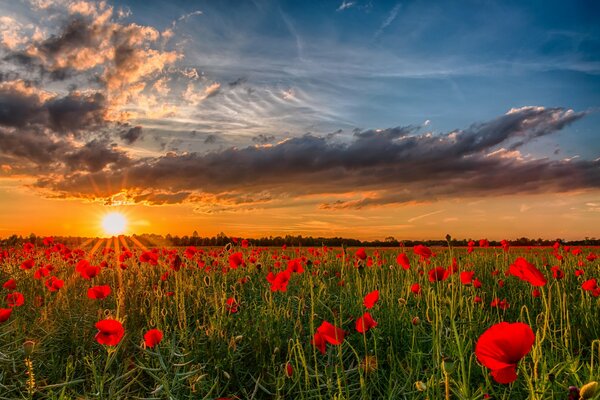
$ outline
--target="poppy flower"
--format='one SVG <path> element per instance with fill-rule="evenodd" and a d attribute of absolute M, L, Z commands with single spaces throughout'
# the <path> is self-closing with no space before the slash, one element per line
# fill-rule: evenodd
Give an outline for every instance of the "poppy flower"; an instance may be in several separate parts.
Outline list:
<path fill-rule="evenodd" d="M 6 308 L 8 309 L 3 308 L 0 308 L 0 323 L 3 323 L 7 321 L 10 317 L 13 310 L 12 308 Z"/>
<path fill-rule="evenodd" d="M 590 291 L 594 291 L 597 287 L 597 280 L 594 278 L 593 278 L 583 282 L 582 286 L 581 286 L 583 290 Z"/>
<path fill-rule="evenodd" d="M 378 325 L 377 323 L 368 312 L 365 312 L 362 316 L 357 319 L 356 324 L 356 330 L 360 333 L 364 333 L 366 332 L 370 329 L 377 326 Z"/>
<path fill-rule="evenodd" d="M 87 279 L 91 279 L 98 275 L 100 272 L 100 267 L 96 266 L 92 266 L 87 260 L 81 260 L 77 263 L 76 267 L 76 271 L 80 274 L 82 278 Z"/>
<path fill-rule="evenodd" d="M 242 266 L 244 262 L 243 258 L 243 254 L 240 252 L 235 252 L 237 253 L 232 253 L 228 258 L 230 268 L 235 269 L 237 269 L 241 264 Z"/>
<path fill-rule="evenodd" d="M 512 323 L 502 322 L 492 326 L 481 335 L 478 340 L 475 347 L 475 354 L 480 363 L 491 370 L 491 374 L 495 381 L 502 384 L 507 384 L 515 381 L 517 378 L 516 372 L 517 364 L 523 357 L 529 353 L 535 340 L 535 336 L 530 326 L 524 323 Z"/>
<path fill-rule="evenodd" d="M 113 319 L 107 319 L 99 321 L 95 325 L 99 332 L 95 335 L 95 338 L 99 344 L 114 346 L 118 344 L 121 340 L 124 335 L 125 331 L 122 324 L 118 321 Z"/>
<path fill-rule="evenodd" d="M 490 307 L 497 308 L 504 310 L 508 309 L 510 306 L 506 299 L 500 300 L 497 298 L 494 298 L 490 304 Z"/>
<path fill-rule="evenodd" d="M 482 239 L 480 240 L 479 241 L 479 247 L 485 248 L 489 247 L 489 241 L 486 239 Z"/>
<path fill-rule="evenodd" d="M 317 331 L 314 335 L 313 339 L 311 343 L 315 345 L 321 352 L 323 354 L 325 354 L 326 346 L 327 343 L 334 345 L 339 345 L 343 342 L 345 333 L 344 333 L 343 329 L 337 327 L 326 321 L 323 321 L 321 325 L 317 329 Z"/>
<path fill-rule="evenodd" d="M 15 290 L 16 288 L 16 281 L 13 279 L 8 279 L 3 285 L 4 288 L 8 290 Z"/>
<path fill-rule="evenodd" d="M 475 278 L 473 281 L 473 287 L 477 288 L 481 288 L 482 284 L 478 278 Z"/>
<path fill-rule="evenodd" d="M 401 265 L 404 270 L 406 270 L 410 269 L 410 263 L 408 258 L 406 254 L 404 253 L 399 253 L 396 260 L 399 265 Z"/>
<path fill-rule="evenodd" d="M 34 274 L 34 279 L 38 280 L 43 278 L 49 276 L 50 272 L 46 267 L 42 267 L 42 268 L 37 269 Z"/>
<path fill-rule="evenodd" d="M 411 285 L 411 292 L 416 295 L 420 295 L 422 290 L 420 285 L 419 283 L 415 283 Z"/>
<path fill-rule="evenodd" d="M 554 278 L 558 280 L 562 279 L 564 277 L 564 273 L 558 266 L 554 266 L 550 268 L 552 269 L 551 270 Z"/>
<path fill-rule="evenodd" d="M 36 262 L 32 259 L 30 259 L 23 261 L 24 262 L 20 265 L 20 269 L 25 270 L 27 270 L 32 269 L 35 263 Z"/>
<path fill-rule="evenodd" d="M 532 296 L 535 298 L 539 298 L 541 295 L 541 293 L 539 289 L 535 288 L 532 292 Z"/>
<path fill-rule="evenodd" d="M 442 267 L 438 267 L 431 269 L 428 273 L 428 278 L 430 282 L 435 282 L 442 281 L 448 278 L 449 274 L 450 275 L 446 269 Z"/>
<path fill-rule="evenodd" d="M 249 246 L 249 241 L 247 239 L 243 239 L 241 242 L 241 246 L 244 248 L 248 248 Z"/>
<path fill-rule="evenodd" d="M 472 283 L 474 274 L 474 271 L 464 271 L 460 273 L 460 279 L 462 284 L 465 285 L 469 285 Z"/>
<path fill-rule="evenodd" d="M 45 285 L 51 292 L 55 292 L 62 288 L 64 285 L 64 281 L 54 276 L 51 276 L 50 278 L 45 281 Z"/>
<path fill-rule="evenodd" d="M 24 303 L 24 295 L 18 292 L 8 293 L 5 299 L 7 303 L 8 306 L 12 308 L 18 306 L 22 306 Z"/>
<path fill-rule="evenodd" d="M 267 275 L 267 279 L 271 284 L 271 291 L 275 292 L 278 291 L 284 292 L 287 291 L 287 286 L 289 282 L 291 276 L 291 272 L 289 270 L 285 270 L 280 272 L 275 275 L 271 272 Z"/>
<path fill-rule="evenodd" d="M 151 329 L 145 333 L 144 336 L 144 343 L 146 347 L 152 348 L 159 344 L 162 340 L 163 336 L 163 332 L 161 330 L 157 329 Z"/>
<path fill-rule="evenodd" d="M 111 293 L 111 289 L 109 285 L 103 285 L 101 286 L 95 286 L 88 289 L 87 293 L 87 297 L 91 299 L 103 299 L 107 297 Z"/>
<path fill-rule="evenodd" d="M 418 255 L 423 259 L 429 259 L 432 255 L 432 251 L 427 247 L 423 245 L 420 244 L 413 247 L 413 249 L 414 253 Z"/>
<path fill-rule="evenodd" d="M 290 272 L 299 273 L 303 273 L 304 271 L 303 267 L 302 266 L 302 259 L 298 258 L 287 261 L 289 262 L 288 263 L 288 268 L 287 268 Z"/>
<path fill-rule="evenodd" d="M 379 292 L 380 291 L 376 290 L 369 293 L 364 297 L 363 301 L 365 308 L 370 309 L 376 304 L 379 298 Z"/>
<path fill-rule="evenodd" d="M 226 306 L 229 312 L 232 313 L 237 313 L 238 309 L 238 304 L 235 298 L 231 297 L 226 300 Z"/>
<path fill-rule="evenodd" d="M 501 247 L 502 247 L 504 252 L 508 252 L 510 245 L 508 241 L 506 240 L 502 240 L 501 243 Z"/>
<path fill-rule="evenodd" d="M 151 264 L 152 265 L 157 265 L 158 263 L 158 254 L 154 252 L 150 251 L 145 251 L 140 255 L 139 260 L 141 262 L 146 262 Z"/>
<path fill-rule="evenodd" d="M 356 251 L 355 255 L 357 258 L 361 260 L 365 260 L 367 257 L 367 255 L 364 248 L 360 248 Z"/>
<path fill-rule="evenodd" d="M 532 264 L 528 262 L 523 258 L 519 256 L 512 265 L 510 265 L 508 273 L 511 275 L 516 276 L 522 280 L 529 282 L 533 286 L 544 286 L 547 281 L 543 274 Z"/>

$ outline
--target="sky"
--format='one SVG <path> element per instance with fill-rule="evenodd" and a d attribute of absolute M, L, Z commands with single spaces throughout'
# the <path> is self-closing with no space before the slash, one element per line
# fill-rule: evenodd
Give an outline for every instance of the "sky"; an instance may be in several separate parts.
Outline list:
<path fill-rule="evenodd" d="M 441 237 L 507 239 L 522 237 L 575 239 L 600 236 L 600 5 L 594 1 L 186 1 L 139 1 L 17 0 L 0 5 L 0 237 L 17 234 L 102 236 L 101 221 L 106 213 L 119 212 L 127 218 L 127 233 L 227 235 L 249 237 L 284 235 L 341 236 L 365 239 L 421 239 Z"/>

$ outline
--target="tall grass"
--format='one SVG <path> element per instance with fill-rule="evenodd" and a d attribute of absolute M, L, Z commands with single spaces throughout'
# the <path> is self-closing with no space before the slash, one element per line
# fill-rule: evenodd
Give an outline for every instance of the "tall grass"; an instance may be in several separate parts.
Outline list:
<path fill-rule="evenodd" d="M 82 279 L 71 264 L 55 252 L 47 259 L 42 251 L 35 252 L 36 268 L 24 271 L 18 268 L 25 256 L 16 250 L 1 264 L 0 283 L 14 277 L 26 300 L 23 306 L 15 307 L 9 320 L 0 325 L 0 399 L 30 398 L 43 399 L 98 398 L 103 399 L 215 399 L 221 397 L 252 399 L 482 399 L 486 394 L 496 399 L 566 399 L 569 385 L 579 386 L 600 378 L 600 300 L 581 290 L 581 281 L 598 275 L 598 261 L 588 262 L 580 256 L 566 254 L 562 263 L 552 258 L 551 249 L 477 249 L 470 255 L 463 249 L 434 249 L 437 254 L 428 266 L 408 249 L 412 269 L 404 270 L 395 262 L 400 249 L 378 250 L 381 262 L 369 267 L 355 259 L 351 248 L 341 257 L 341 249 L 316 249 L 318 254 L 302 249 L 249 249 L 244 249 L 246 266 L 229 269 L 227 249 L 208 249 L 191 260 L 182 255 L 183 267 L 177 272 L 168 268 L 168 257 L 162 256 L 158 266 L 138 262 L 139 251 L 119 269 L 114 254 L 96 254 L 90 261 L 97 264 L 106 259 L 108 266 L 91 281 Z M 483 331 L 498 321 L 523 321 L 531 326 L 537 338 L 530 354 L 520 362 L 518 380 L 510 385 L 496 384 L 474 356 L 474 344 Z M 275 269 L 273 255 L 305 256 L 304 274 L 293 274 L 286 292 L 272 292 L 266 278 L 268 269 Z M 518 255 L 536 264 L 549 280 L 535 299 L 529 284 L 503 274 Z M 109 316 L 121 319 L 126 330 L 125 338 L 114 348 L 96 343 L 94 323 Z M 474 270 L 484 287 L 462 286 L 457 273 L 442 282 L 428 282 L 428 268 L 450 265 L 455 256 L 460 270 Z M 345 329 L 348 335 L 341 346 L 329 346 L 324 356 L 309 342 L 323 320 Z M 379 325 L 363 335 L 355 331 L 355 321 L 364 311 L 362 296 L 377 288 L 381 299 L 370 312 Z M 52 274 L 66 281 L 57 293 L 48 292 L 43 280 L 33 280 L 34 269 L 47 263 L 56 267 Z M 163 341 L 153 349 L 143 347 L 143 333 L 154 327 L 164 331 Z M 87 288 L 103 284 L 111 285 L 112 294 L 104 300 L 87 299 Z M 554 280 L 545 259 L 561 266 L 566 275 L 561 280 Z M 506 299 L 510 305 L 506 310 L 489 307 L 493 298 Z M 227 310 L 226 299 L 235 296 L 240 310 L 233 314 Z M 575 277 L 578 260 L 585 260 L 585 276 Z M 422 295 L 414 295 L 409 288 L 414 282 L 422 286 Z M 198 267 L 198 259 L 215 266 L 209 271 Z M 286 376 L 285 367 L 289 362 L 294 370 L 291 377 Z M 250 250 L 258 260 L 249 263 Z M 164 281 L 160 278 L 168 270 L 170 276 Z M 475 295 L 483 298 L 481 303 L 474 303 Z M 36 304 L 36 295 L 41 297 L 43 305 Z"/>

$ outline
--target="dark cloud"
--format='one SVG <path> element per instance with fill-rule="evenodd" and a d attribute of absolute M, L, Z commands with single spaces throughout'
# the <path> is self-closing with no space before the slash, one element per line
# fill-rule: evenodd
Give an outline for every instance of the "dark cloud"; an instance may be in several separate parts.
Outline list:
<path fill-rule="evenodd" d="M 142 126 L 136 126 L 124 131 L 120 134 L 120 138 L 124 140 L 127 144 L 132 144 L 141 138 L 143 131 Z"/>
<path fill-rule="evenodd" d="M 88 171 L 92 173 L 100 171 L 110 165 L 115 169 L 120 170 L 126 167 L 130 164 L 130 159 L 122 152 L 115 149 L 113 145 L 104 140 L 94 139 L 83 146 L 72 150 L 63 157 L 62 160 L 66 167 L 71 171 Z"/>
<path fill-rule="evenodd" d="M 61 133 L 67 133 L 93 129 L 105 124 L 105 115 L 106 109 L 105 98 L 103 94 L 98 92 L 87 94 L 77 93 L 75 92 L 61 98 L 52 99 L 45 104 L 45 108 L 48 113 L 50 128 Z"/>
<path fill-rule="evenodd" d="M 252 141 L 257 143 L 260 144 L 266 144 L 272 142 L 275 138 L 274 136 L 270 135 L 259 134 L 259 135 L 252 138 Z"/>
<path fill-rule="evenodd" d="M 525 143 L 537 137 L 554 133 L 585 114 L 559 108 L 525 107 L 508 113 L 491 121 L 441 135 L 419 133 L 419 128 L 410 126 L 378 130 L 356 131 L 350 143 L 336 142 L 309 134 L 269 146 L 235 148 L 204 154 L 193 153 L 181 154 L 170 153 L 162 157 L 139 159 L 123 170 L 113 168 L 89 174 L 83 173 L 75 174 L 41 185 L 52 190 L 75 196 L 89 196 L 91 192 L 89 181 L 106 183 L 108 197 L 122 190 L 141 191 L 153 186 L 165 193 L 194 192 L 220 194 L 234 191 L 248 195 L 265 192 L 294 195 L 377 191 L 375 196 L 323 204 L 322 208 L 358 208 L 385 204 L 432 200 L 452 196 L 459 197 L 564 191 L 600 187 L 600 161 L 577 160 L 565 161 L 523 158 L 518 152 L 509 150 L 516 143 Z"/>
<path fill-rule="evenodd" d="M 77 92 L 72 92 L 65 96 L 59 97 L 38 89 L 22 80 L 0 83 L 0 126 L 13 127 L 32 127 L 47 128 L 61 134 L 76 133 L 97 128 L 105 124 L 104 115 L 106 111 L 105 98 L 103 94 L 98 92 L 81 93 Z"/>

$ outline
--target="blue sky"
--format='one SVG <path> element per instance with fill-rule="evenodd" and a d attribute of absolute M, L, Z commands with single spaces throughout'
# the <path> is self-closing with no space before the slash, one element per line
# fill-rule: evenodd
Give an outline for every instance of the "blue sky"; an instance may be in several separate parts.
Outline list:
<path fill-rule="evenodd" d="M 588 116 L 551 139 L 528 149 L 541 154 L 557 144 L 566 154 L 593 157 L 598 155 L 597 127 L 600 122 L 597 111 L 600 101 L 600 35 L 598 21 L 600 6 L 594 2 L 508 2 L 504 1 L 442 2 L 421 1 L 409 2 L 366 1 L 346 2 L 220 2 L 181 2 L 126 2 L 121 5 L 129 7 L 135 20 L 165 29 L 182 16 L 198 11 L 203 13 L 178 22 L 176 29 L 186 55 L 185 63 L 199 69 L 212 79 L 229 82 L 242 78 L 251 84 L 287 90 L 291 88 L 304 94 L 308 106 L 317 109 L 304 118 L 306 110 L 298 110 L 299 130 L 325 132 L 351 128 L 383 128 L 411 124 L 418 125 L 430 120 L 432 129 L 442 131 L 464 128 L 474 122 L 487 120 L 514 108 L 531 105 L 572 108 L 578 111 L 591 110 Z M 340 10 L 342 4 L 350 5 Z"/>

